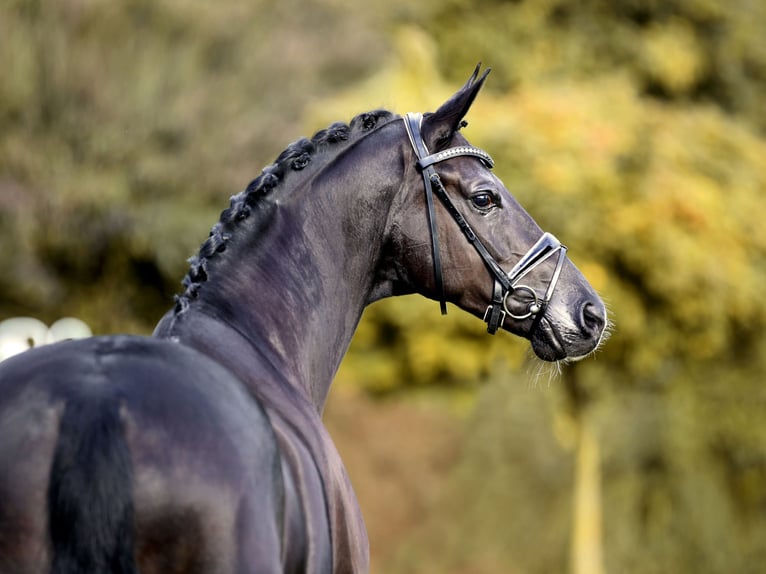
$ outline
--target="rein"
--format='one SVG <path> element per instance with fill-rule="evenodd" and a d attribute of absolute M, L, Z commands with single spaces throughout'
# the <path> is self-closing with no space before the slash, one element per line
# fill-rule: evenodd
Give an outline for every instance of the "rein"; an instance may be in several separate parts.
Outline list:
<path fill-rule="evenodd" d="M 413 149 L 418 159 L 417 165 L 421 172 L 425 190 L 436 289 L 442 315 L 447 312 L 433 194 L 438 197 L 463 233 L 482 259 L 493 278 L 493 295 L 484 315 L 484 320 L 487 324 L 487 331 L 494 335 L 508 316 L 519 321 L 533 317 L 532 331 L 536 328 L 552 296 L 561 273 L 567 250 L 552 234 L 546 232 L 540 238 L 513 267 L 509 273 L 505 272 L 497 261 L 489 252 L 447 194 L 434 165 L 447 160 L 463 156 L 477 157 L 490 170 L 494 165 L 491 156 L 482 150 L 471 146 L 460 146 L 430 154 L 421 134 L 422 114 L 409 113 L 403 119 Z M 557 262 L 544 296 L 540 297 L 535 290 L 518 282 L 538 266 L 558 252 Z M 526 295 L 522 300 L 514 299 L 512 295 Z"/>

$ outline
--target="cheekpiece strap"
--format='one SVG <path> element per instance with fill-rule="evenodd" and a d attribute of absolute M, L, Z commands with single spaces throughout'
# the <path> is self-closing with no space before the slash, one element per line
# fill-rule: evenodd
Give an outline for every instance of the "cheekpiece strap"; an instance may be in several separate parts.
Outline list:
<path fill-rule="evenodd" d="M 430 180 L 436 174 L 434 168 L 430 165 L 420 169 L 424 184 L 431 241 L 432 260 L 434 269 L 435 289 L 440 305 L 441 315 L 447 315 L 446 296 L 444 288 L 435 209 Z M 412 146 L 419 160 L 430 155 L 421 134 L 422 114 L 410 113 L 404 117 L 405 127 Z"/>
<path fill-rule="evenodd" d="M 531 333 L 537 327 L 552 296 L 559 279 L 566 257 L 567 248 L 550 233 L 544 233 L 507 274 L 482 243 L 450 198 L 433 166 L 438 163 L 461 156 L 470 156 L 478 158 L 490 169 L 495 165 L 490 155 L 482 150 L 471 146 L 457 146 L 430 155 L 421 134 L 422 114 L 409 112 L 403 119 L 413 149 L 418 159 L 417 165 L 420 169 L 424 184 L 431 241 L 436 293 L 439 298 L 442 315 L 447 313 L 433 194 L 436 194 L 470 243 L 475 248 L 493 277 L 493 293 L 491 302 L 485 312 L 484 319 L 489 333 L 494 334 L 503 324 L 506 316 L 518 321 L 533 318 Z M 544 296 L 540 298 L 534 289 L 519 282 L 528 274 L 555 254 L 558 254 L 555 267 Z M 508 306 L 508 299 L 515 292 L 525 293 L 531 299 L 526 302 L 526 308 L 520 314 L 512 312 Z"/>
<path fill-rule="evenodd" d="M 431 240 L 436 292 L 439 298 L 442 315 L 447 313 L 446 296 L 444 290 L 436 218 L 433 195 L 437 195 L 469 241 L 479 253 L 495 279 L 495 285 L 502 289 L 497 302 L 493 304 L 494 314 L 501 322 L 505 315 L 502 304 L 502 292 L 511 288 L 510 282 L 505 273 L 483 245 L 447 194 L 433 166 L 438 163 L 461 156 L 468 156 L 477 158 L 489 168 L 494 167 L 494 162 L 488 153 L 472 146 L 458 146 L 430 154 L 422 137 L 421 129 L 423 117 L 420 113 L 409 113 L 403 118 L 409 139 L 418 159 L 417 164 L 421 171 L 425 190 Z"/>

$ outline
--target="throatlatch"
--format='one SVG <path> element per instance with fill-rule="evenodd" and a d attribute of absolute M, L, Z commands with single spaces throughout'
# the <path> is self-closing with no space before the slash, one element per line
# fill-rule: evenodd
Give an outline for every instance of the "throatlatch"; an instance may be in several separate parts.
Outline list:
<path fill-rule="evenodd" d="M 495 165 L 490 155 L 482 150 L 471 146 L 460 146 L 430 154 L 421 134 L 422 114 L 410 113 L 403 118 L 412 147 L 418 159 L 417 163 L 422 175 L 425 189 L 436 291 L 442 314 L 447 312 L 433 194 L 436 194 L 468 240 L 481 257 L 493 278 L 493 294 L 484 316 L 488 332 L 493 335 L 503 324 L 507 316 L 518 321 L 533 318 L 533 330 L 542 317 L 556 287 L 568 249 L 551 234 L 546 232 L 514 266 L 510 272 L 506 273 L 488 251 L 449 197 L 433 165 L 459 156 L 470 156 L 478 158 L 490 169 Z M 526 275 L 558 252 L 558 259 L 545 294 L 541 298 L 531 287 L 519 283 Z"/>

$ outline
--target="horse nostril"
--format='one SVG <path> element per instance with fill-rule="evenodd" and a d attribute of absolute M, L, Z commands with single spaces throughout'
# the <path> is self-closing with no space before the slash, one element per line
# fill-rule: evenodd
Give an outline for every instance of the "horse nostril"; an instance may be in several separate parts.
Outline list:
<path fill-rule="evenodd" d="M 604 307 L 590 302 L 586 302 L 582 308 L 582 324 L 583 330 L 593 337 L 597 337 L 600 336 L 606 324 L 606 319 Z"/>

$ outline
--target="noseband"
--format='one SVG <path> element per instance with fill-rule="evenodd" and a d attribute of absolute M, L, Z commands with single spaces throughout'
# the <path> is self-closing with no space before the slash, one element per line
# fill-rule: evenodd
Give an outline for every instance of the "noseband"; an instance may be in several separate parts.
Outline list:
<path fill-rule="evenodd" d="M 533 324 L 530 332 L 536 328 L 552 296 L 560 276 L 567 250 L 552 234 L 545 232 L 507 274 L 486 248 L 448 196 L 434 165 L 447 160 L 462 156 L 476 157 L 490 169 L 495 165 L 492 158 L 483 150 L 470 146 L 460 146 L 430 154 L 421 135 L 422 114 L 409 113 L 403 118 L 410 141 L 418 159 L 417 165 L 422 174 L 425 190 L 432 250 L 435 284 L 442 314 L 447 313 L 433 194 L 438 197 L 463 233 L 482 259 L 494 280 L 492 300 L 484 314 L 484 320 L 488 325 L 487 330 L 492 335 L 502 326 L 506 316 L 519 321 L 533 317 Z M 535 290 L 518 282 L 557 252 L 559 257 L 543 298 L 539 296 Z"/>

